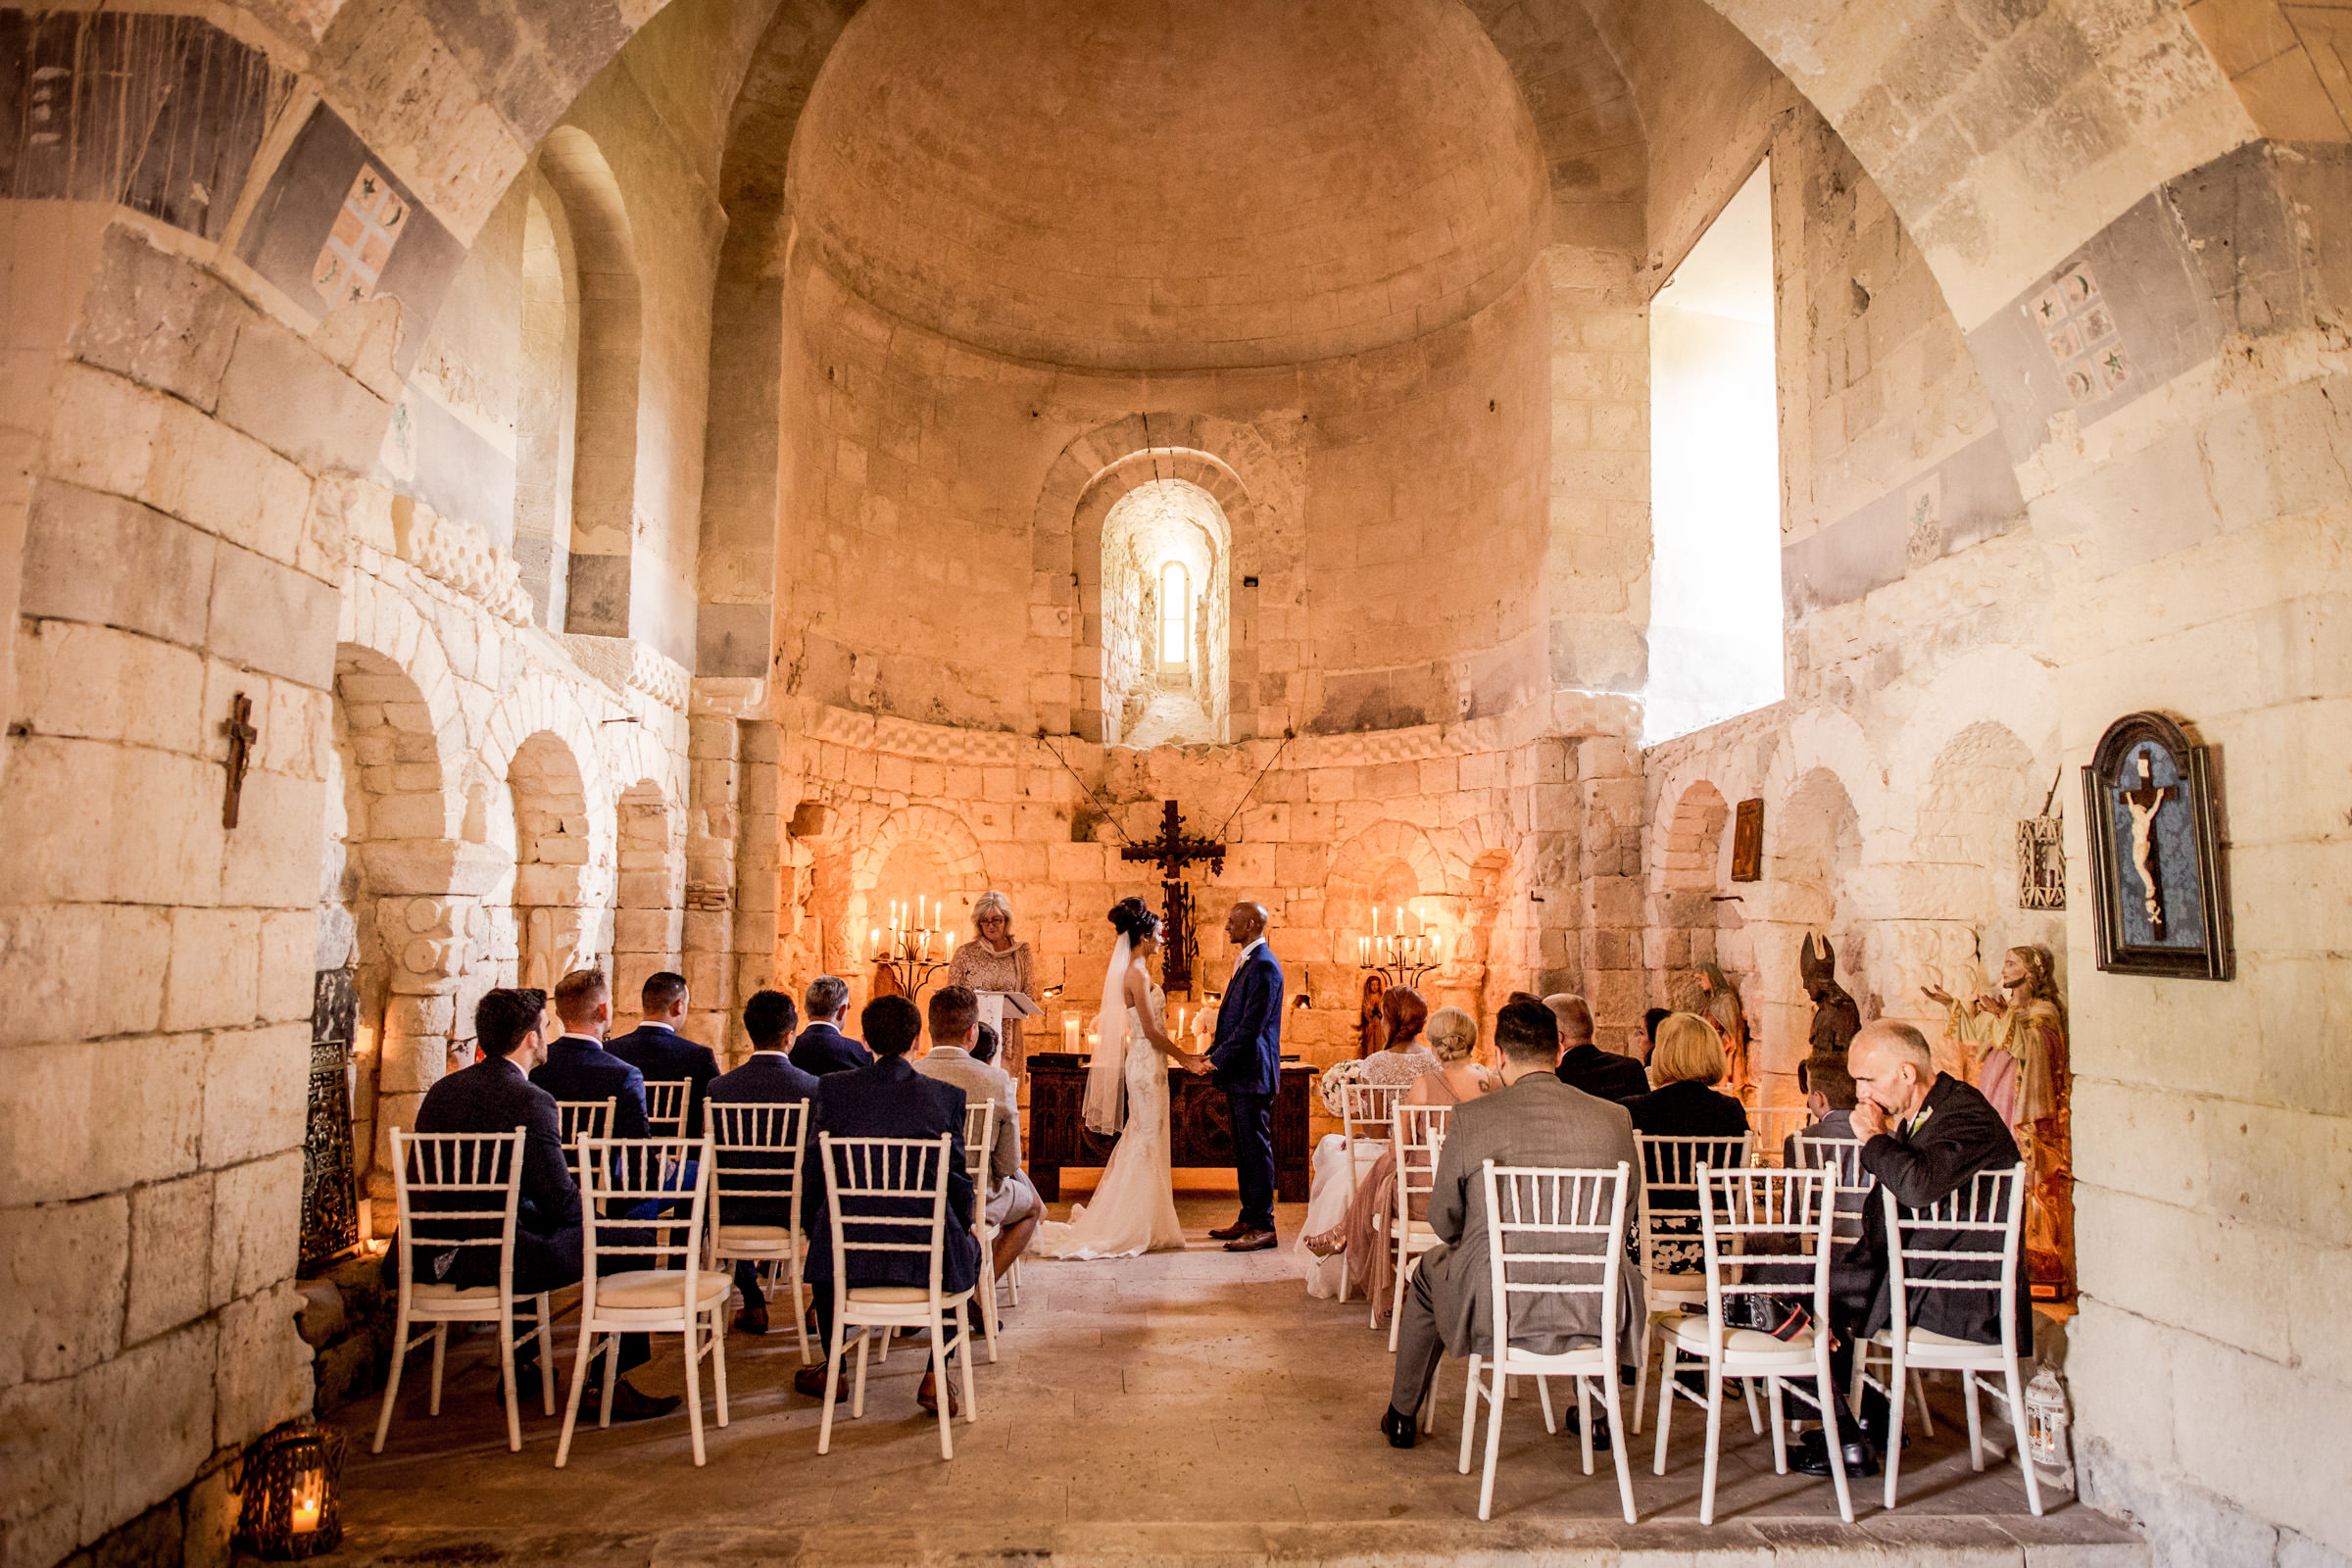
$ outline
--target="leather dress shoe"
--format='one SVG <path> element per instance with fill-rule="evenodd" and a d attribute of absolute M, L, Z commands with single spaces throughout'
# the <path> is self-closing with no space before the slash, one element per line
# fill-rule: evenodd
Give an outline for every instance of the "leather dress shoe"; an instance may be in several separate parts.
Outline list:
<path fill-rule="evenodd" d="M 800 1368 L 794 1375 L 794 1387 L 798 1393 L 820 1401 L 824 1397 L 827 1370 L 824 1365 Z M 837 1386 L 835 1402 L 845 1402 L 851 1396 L 852 1376 L 846 1367 Z"/>
<path fill-rule="evenodd" d="M 1226 1242 L 1224 1250 L 1230 1252 L 1250 1252 L 1273 1249 L 1278 1245 L 1278 1237 L 1274 1231 L 1248 1231 L 1233 1239 Z"/>
<path fill-rule="evenodd" d="M 1610 1425 L 1605 1411 L 1594 1409 L 1592 1419 L 1592 1444 L 1595 1452 L 1610 1452 L 1612 1441 Z M 1565 1412 L 1562 1427 L 1564 1435 L 1571 1439 L 1579 1438 L 1580 1433 L 1579 1416 L 1572 1408 Z"/>
<path fill-rule="evenodd" d="M 1829 1479 L 1834 1474 L 1826 1439 L 1818 1432 L 1806 1434 L 1789 1456 L 1790 1469 L 1796 1473 Z M 1880 1473 L 1880 1465 L 1875 1452 L 1867 1442 L 1851 1438 L 1842 1445 L 1843 1467 L 1848 1479 L 1873 1477 Z"/>
<path fill-rule="evenodd" d="M 917 1392 L 917 1402 L 919 1407 L 927 1413 L 936 1415 L 939 1409 L 934 1375 L 926 1371 Z M 963 1413 L 961 1398 L 956 1382 L 952 1379 L 948 1383 L 949 1396 L 949 1413 L 951 1418 L 960 1418 Z"/>
<path fill-rule="evenodd" d="M 763 1336 L 769 1332 L 768 1316 L 765 1307 L 758 1308 L 747 1308 L 738 1312 L 733 1319 L 733 1327 L 737 1332 L 753 1336 Z"/>
<path fill-rule="evenodd" d="M 656 1396 L 644 1395 L 623 1378 L 613 1389 L 612 1417 L 615 1421 L 632 1422 L 658 1418 L 675 1411 L 683 1401 L 679 1396 Z M 601 1408 L 601 1392 L 593 1388 L 584 1392 L 582 1409 Z"/>
<path fill-rule="evenodd" d="M 1229 1226 L 1211 1229 L 1206 1233 L 1210 1239 L 1220 1241 L 1234 1241 L 1249 1233 L 1250 1227 L 1239 1219 Z"/>
<path fill-rule="evenodd" d="M 1399 1412 L 1393 1407 L 1384 1411 L 1380 1426 L 1392 1448 L 1410 1449 L 1415 1446 L 1417 1435 L 1417 1418 L 1414 1414 Z"/>

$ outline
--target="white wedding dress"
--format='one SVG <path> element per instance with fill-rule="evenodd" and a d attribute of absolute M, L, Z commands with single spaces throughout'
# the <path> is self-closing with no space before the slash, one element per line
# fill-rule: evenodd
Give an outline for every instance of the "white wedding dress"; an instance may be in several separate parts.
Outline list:
<path fill-rule="evenodd" d="M 1069 1259 L 1104 1259 L 1137 1255 L 1149 1250 L 1183 1250 L 1186 1241 L 1173 1203 L 1168 1063 L 1147 1035 L 1133 1007 L 1127 1010 L 1126 1052 L 1123 1063 L 1126 1114 L 1117 1142 L 1091 1201 L 1074 1207 L 1070 1221 L 1042 1224 L 1029 1250 L 1043 1256 Z M 1164 1015 L 1163 992 L 1154 984 L 1148 993 L 1155 1021 Z"/>

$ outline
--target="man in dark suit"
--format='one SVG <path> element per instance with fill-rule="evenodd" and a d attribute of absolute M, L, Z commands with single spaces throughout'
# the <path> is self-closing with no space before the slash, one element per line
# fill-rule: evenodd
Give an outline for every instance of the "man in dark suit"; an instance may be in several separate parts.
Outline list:
<path fill-rule="evenodd" d="M 1860 1289 L 1832 1298 L 1835 1388 L 1848 1386 L 1853 1343 L 1890 1328 L 1893 1313 L 1882 1189 L 1909 1208 L 1947 1200 L 1982 1172 L 2015 1166 L 2020 1156 L 2010 1127 L 1978 1090 L 1936 1069 L 1932 1050 L 1918 1029 L 1885 1018 L 1863 1027 L 1848 1049 L 1847 1061 L 1858 1099 L 1850 1119 L 1853 1135 L 1863 1141 L 1858 1160 L 1876 1184 L 1863 1208 L 1863 1239 L 1840 1263 L 1863 1277 Z M 2000 1341 L 1994 1292 L 1913 1291 L 1906 1303 L 1911 1328 L 1991 1345 Z M 1836 1412 L 1848 1474 L 1874 1474 L 1877 1449 L 1901 1439 L 1884 1395 L 1866 1392 L 1859 1426 L 1840 1401 Z M 1917 1260 L 1908 1265 L 1918 1279 L 1999 1280 L 1998 1257 L 1980 1262 L 1953 1258 Z M 1790 1457 L 1791 1466 L 1813 1476 L 1831 1474 L 1827 1440 L 1815 1431 Z M 1908 1245 L 1927 1251 L 1971 1250 L 1983 1245 L 1981 1237 L 1922 1230 Z M 2021 1290 L 2016 1302 L 2020 1352 L 2032 1353 L 2031 1304 Z"/>
<path fill-rule="evenodd" d="M 1562 992 L 1544 999 L 1544 1004 L 1553 1012 L 1564 1049 L 1555 1073 L 1561 1082 L 1602 1100 L 1623 1104 L 1649 1092 L 1648 1078 L 1640 1060 L 1601 1050 L 1593 1042 L 1593 1021 L 1590 1006 L 1581 996 Z"/>
<path fill-rule="evenodd" d="M 951 1134 L 942 1288 L 948 1295 L 976 1289 L 980 1275 L 980 1247 L 969 1224 L 974 1189 L 967 1167 L 962 1136 L 966 1097 L 960 1088 L 917 1073 L 907 1055 L 922 1031 L 922 1015 L 911 1001 L 896 996 L 877 999 L 861 1010 L 860 1027 L 878 1059 L 874 1065 L 825 1077 L 818 1083 L 803 1169 L 801 1199 L 804 1232 L 811 1241 L 805 1276 L 811 1287 L 819 1334 L 829 1352 L 835 1329 L 832 1286 L 837 1274 L 830 1230 L 830 1211 L 818 1136 L 932 1139 Z M 929 1261 L 921 1253 L 861 1253 L 847 1286 L 926 1286 Z M 796 1389 L 822 1399 L 827 1369 L 819 1365 L 796 1372 Z M 917 1399 L 926 1409 L 937 1409 L 932 1376 L 926 1372 Z M 854 1215 L 844 1214 L 850 1239 L 859 1239 Z M 941 1334 L 953 1332 L 953 1312 L 944 1319 Z M 903 1228 L 889 1227 L 896 1234 L 875 1239 L 904 1240 Z M 838 1397 L 847 1397 L 848 1378 L 843 1378 Z M 889 1200 L 901 1213 L 911 1204 Z M 951 1415 L 956 1403 L 951 1384 Z"/>
<path fill-rule="evenodd" d="M 541 991 L 501 989 L 485 993 L 475 1011 L 478 1061 L 436 1082 L 418 1108 L 415 1131 L 426 1134 L 526 1133 L 515 1238 L 514 1291 L 520 1298 L 578 1283 L 583 1277 L 583 1233 L 579 1193 L 564 1157 L 554 1097 L 527 1080 L 524 1073 L 544 1055 L 542 1019 L 547 1000 Z M 438 1259 L 416 1258 L 415 1277 L 465 1287 L 496 1286 L 496 1255 L 488 1249 L 463 1248 Z M 614 1389 L 614 1414 L 617 1419 L 637 1420 L 664 1414 L 678 1405 L 678 1397 L 651 1398 L 623 1381 Z M 646 1337 L 634 1335 L 634 1355 L 624 1344 L 623 1371 L 650 1358 Z M 517 1376 L 535 1361 L 542 1348 L 536 1340 L 517 1354 Z"/>
<path fill-rule="evenodd" d="M 846 980 L 830 975 L 820 975 L 808 986 L 804 998 L 804 1011 L 808 1020 L 790 1054 L 794 1065 L 815 1077 L 875 1065 L 875 1055 L 859 1041 L 846 1035 L 841 1026 L 847 1019 L 850 990 Z"/>
<path fill-rule="evenodd" d="M 612 1018 L 609 984 L 602 971 L 589 969 L 566 973 L 555 988 L 553 1004 L 564 1032 L 548 1046 L 543 1063 L 530 1073 L 530 1081 L 557 1101 L 577 1102 L 614 1101 L 607 1137 L 643 1138 L 650 1136 L 641 1071 L 606 1051 L 602 1040 Z"/>
<path fill-rule="evenodd" d="M 775 990 L 759 991 L 745 1006 L 744 1024 L 755 1050 L 742 1065 L 710 1082 L 708 1103 L 782 1103 L 810 1101 L 817 1091 L 817 1079 L 792 1065 L 786 1053 L 798 1017 L 792 999 Z M 733 1321 L 738 1332 L 762 1336 L 769 1330 L 765 1298 L 758 1279 L 758 1266 L 746 1258 L 735 1263 L 735 1281 L 746 1304 Z M 797 1217 L 779 1204 L 755 1199 L 730 1200 L 724 1201 L 722 1219 L 729 1225 L 791 1225 Z M 721 1182 L 731 1172 L 756 1172 L 780 1167 L 787 1156 L 745 1153 L 719 1156 Z"/>
<path fill-rule="evenodd" d="M 648 978 L 641 991 L 642 1021 L 636 1029 L 607 1041 L 605 1050 L 638 1069 L 646 1082 L 687 1080 L 689 1087 L 683 1136 L 699 1138 L 703 1129 L 702 1106 L 710 1085 L 720 1072 L 711 1049 L 682 1038 L 676 1031 L 689 1005 L 688 986 L 684 976 L 663 970 Z"/>
<path fill-rule="evenodd" d="M 1504 1087 L 1455 1106 L 1434 1177 L 1427 1219 L 1444 1245 L 1424 1253 L 1406 1295 L 1399 1322 L 1391 1401 L 1381 1425 L 1393 1447 L 1413 1446 L 1418 1415 L 1445 1352 L 1492 1354 L 1492 1279 L 1482 1167 L 1490 1158 L 1499 1165 L 1606 1169 L 1625 1161 L 1631 1172 L 1639 1169 L 1631 1115 L 1624 1107 L 1562 1084 L 1553 1072 L 1558 1054 L 1557 1023 L 1549 1007 L 1531 1000 L 1508 1002 L 1497 1016 L 1494 1033 Z M 1509 1328 L 1512 1342 L 1554 1352 L 1593 1342 L 1601 1331 L 1598 1297 L 1554 1294 L 1514 1304 Z M 1642 1298 L 1635 1269 L 1620 1270 L 1620 1353 L 1638 1342 Z M 1601 1447 L 1609 1441 L 1596 1413 L 1592 1441 Z M 1557 1250 L 1591 1250 L 1574 1243 Z"/>
<path fill-rule="evenodd" d="M 1209 1232 L 1232 1251 L 1257 1251 L 1277 1246 L 1273 1214 L 1276 1181 L 1269 1113 L 1280 1083 L 1280 1035 L 1283 1021 L 1284 974 L 1263 939 L 1269 916 L 1262 905 L 1246 901 L 1233 906 L 1224 929 L 1239 949 L 1231 978 L 1219 1004 L 1214 1040 L 1208 1054 L 1216 1083 L 1227 1092 L 1242 1210 L 1234 1225 Z"/>

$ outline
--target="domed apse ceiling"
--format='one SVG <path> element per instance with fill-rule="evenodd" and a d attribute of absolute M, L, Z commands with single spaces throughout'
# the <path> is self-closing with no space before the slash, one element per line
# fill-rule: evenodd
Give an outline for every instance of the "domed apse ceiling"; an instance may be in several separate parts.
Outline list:
<path fill-rule="evenodd" d="M 1404 340 L 1474 315 L 1525 275 L 1541 245 L 1548 194 L 1538 133 L 1504 61 L 1460 0 L 1101 0 L 1078 9 L 1054 0 L 874 0 L 848 25 L 817 78 L 791 148 L 790 198 L 803 245 L 849 286 L 888 313 L 969 344 L 1032 361 L 1104 369 L 1235 368 L 1298 363 Z"/>

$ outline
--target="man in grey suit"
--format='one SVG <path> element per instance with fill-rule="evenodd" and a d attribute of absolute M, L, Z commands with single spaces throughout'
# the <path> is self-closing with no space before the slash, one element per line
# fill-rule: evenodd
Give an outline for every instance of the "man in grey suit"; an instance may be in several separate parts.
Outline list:
<path fill-rule="evenodd" d="M 1482 1164 L 1605 1169 L 1624 1161 L 1632 1172 L 1639 1169 L 1631 1118 L 1626 1108 L 1566 1085 L 1554 1074 L 1559 1053 L 1558 1026 L 1551 1010 L 1533 1000 L 1508 1003 L 1498 1015 L 1495 1032 L 1505 1088 L 1455 1106 L 1439 1160 L 1427 1219 L 1444 1244 L 1423 1254 L 1401 1311 L 1392 1397 L 1381 1426 L 1394 1447 L 1413 1447 L 1417 1417 L 1443 1355 L 1491 1354 L 1491 1279 Z M 1555 1353 L 1596 1341 L 1600 1330 L 1598 1298 L 1589 1296 L 1543 1297 L 1513 1309 L 1512 1342 Z M 1642 1302 L 1636 1271 L 1621 1269 L 1620 1327 L 1639 1326 Z"/>

